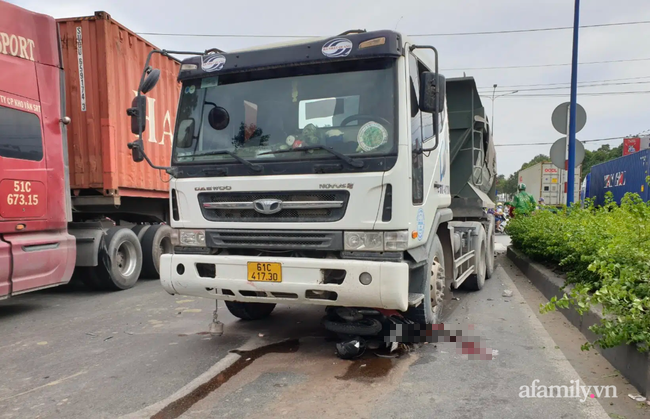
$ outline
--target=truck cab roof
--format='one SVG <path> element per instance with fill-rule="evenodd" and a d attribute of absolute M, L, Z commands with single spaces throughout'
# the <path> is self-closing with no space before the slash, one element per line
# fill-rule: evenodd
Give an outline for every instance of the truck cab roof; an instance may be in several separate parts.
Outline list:
<path fill-rule="evenodd" d="M 296 65 L 303 65 L 359 59 L 378 58 L 398 58 L 403 56 L 405 45 L 410 44 L 410 40 L 400 33 L 389 30 L 379 30 L 370 32 L 350 31 L 336 36 L 308 38 L 258 46 L 227 52 L 218 51 L 198 56 L 193 56 L 185 59 L 178 80 L 183 80 L 214 76 L 214 75 L 291 66 Z M 435 65 L 432 52 L 423 50 L 415 50 L 414 54 L 429 68 L 434 69 Z"/>

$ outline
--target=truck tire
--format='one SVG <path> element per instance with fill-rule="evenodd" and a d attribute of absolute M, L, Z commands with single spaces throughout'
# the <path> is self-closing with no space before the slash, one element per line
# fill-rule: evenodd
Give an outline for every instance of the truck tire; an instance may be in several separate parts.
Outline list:
<path fill-rule="evenodd" d="M 243 320 L 259 320 L 268 317 L 277 305 L 273 303 L 251 303 L 227 301 L 225 303 L 231 314 Z"/>
<path fill-rule="evenodd" d="M 378 334 L 382 330 L 383 326 L 379 320 L 372 318 L 363 318 L 363 319 L 351 322 L 339 321 L 335 321 L 330 319 L 324 318 L 322 322 L 325 329 L 335 333 L 343 335 L 364 336 L 373 336 Z"/>
<path fill-rule="evenodd" d="M 107 230 L 107 233 L 104 239 L 105 246 L 100 249 L 100 257 L 99 264 L 93 270 L 98 282 L 104 289 L 111 290 L 125 290 L 133 287 L 137 281 L 142 269 L 142 250 L 136 234 L 132 230 L 125 227 L 114 227 Z"/>
<path fill-rule="evenodd" d="M 485 261 L 486 261 L 486 279 L 490 279 L 492 277 L 495 267 L 495 262 L 494 245 L 495 235 L 494 231 L 495 225 L 494 215 L 488 215 L 489 223 L 489 227 L 487 233 L 487 249 Z"/>
<path fill-rule="evenodd" d="M 132 227 L 131 230 L 135 233 L 138 238 L 139 241 L 142 242 L 142 238 L 146 232 L 151 226 L 149 225 L 144 224 L 140 224 Z"/>
<path fill-rule="evenodd" d="M 487 252 L 486 237 L 484 229 L 480 228 L 479 231 L 479 235 L 477 238 L 477 245 L 474 249 L 477 251 L 475 261 L 475 273 L 471 274 L 461 285 L 468 290 L 477 291 L 482 289 L 485 283 L 487 266 L 486 265 L 486 254 Z"/>
<path fill-rule="evenodd" d="M 440 265 L 437 278 L 432 277 L 432 272 L 433 264 L 429 262 L 426 273 L 428 281 L 424 283 L 421 292 L 425 296 L 423 301 L 418 307 L 410 307 L 406 313 L 406 317 L 419 324 L 438 324 L 442 322 L 443 309 L 446 301 L 450 299 L 451 295 L 451 291 L 447 283 L 445 273 L 445 265 L 443 248 L 439 238 L 436 234 L 432 249 L 432 261 L 436 261 Z"/>
<path fill-rule="evenodd" d="M 160 261 L 161 254 L 173 253 L 173 248 L 171 240 L 171 236 L 172 228 L 166 225 L 154 225 L 149 227 L 141 238 L 141 244 L 143 256 L 143 266 L 141 276 L 148 279 L 159 279 Z"/>

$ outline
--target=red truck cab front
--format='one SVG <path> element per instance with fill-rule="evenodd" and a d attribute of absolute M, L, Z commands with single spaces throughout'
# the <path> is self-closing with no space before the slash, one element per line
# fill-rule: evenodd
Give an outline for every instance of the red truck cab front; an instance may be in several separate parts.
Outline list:
<path fill-rule="evenodd" d="M 68 222 L 72 220 L 67 163 L 68 157 L 64 122 L 64 81 L 57 26 L 52 17 L 31 12 L 6 2 L 0 2 L 0 299 L 25 292 L 67 283 L 71 278 L 75 263 L 76 253 L 75 238 L 67 232 Z"/>

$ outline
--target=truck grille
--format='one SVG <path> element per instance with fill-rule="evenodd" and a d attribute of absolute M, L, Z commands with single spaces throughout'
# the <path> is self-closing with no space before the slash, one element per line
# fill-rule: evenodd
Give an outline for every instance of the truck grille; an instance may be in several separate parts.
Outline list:
<path fill-rule="evenodd" d="M 208 230 L 206 233 L 206 246 L 213 248 L 237 248 L 260 249 L 293 250 L 341 250 L 343 246 L 343 238 L 342 232 L 333 231 L 260 230 Z"/>
<path fill-rule="evenodd" d="M 227 222 L 332 222 L 340 220 L 344 215 L 349 197 L 349 191 L 309 191 L 305 192 L 295 191 L 248 193 L 233 192 L 203 193 L 198 195 L 199 204 L 204 217 L 210 221 Z"/>

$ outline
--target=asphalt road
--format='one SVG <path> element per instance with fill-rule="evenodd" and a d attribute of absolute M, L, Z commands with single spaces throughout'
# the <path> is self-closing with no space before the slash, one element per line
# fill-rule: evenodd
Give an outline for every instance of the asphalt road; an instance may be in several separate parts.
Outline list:
<path fill-rule="evenodd" d="M 453 306 L 447 310 L 446 328 L 482 337 L 482 344 L 495 354 L 492 360 L 472 360 L 458 351 L 455 343 L 426 344 L 396 359 L 378 357 L 371 353 L 356 361 L 343 361 L 334 356 L 334 346 L 320 326 L 322 308 L 279 306 L 269 320 L 254 323 L 237 321 L 222 307 L 219 318 L 227 325 L 222 337 L 205 335 L 215 302 L 166 294 L 157 282 L 143 281 L 131 290 L 114 293 L 91 293 L 83 289 L 65 288 L 25 295 L 0 303 L 0 358 L 3 364 L 0 379 L 0 418 L 61 418 L 168 417 L 197 418 L 230 417 L 321 417 L 426 418 L 489 418 L 608 417 L 597 400 L 520 398 L 521 387 L 539 379 L 538 385 L 568 385 L 579 376 L 546 331 L 503 269 L 499 268 L 482 291 L 473 293 L 457 292 Z M 296 340 L 266 351 L 243 353 L 234 367 L 221 371 L 233 356 L 228 351 L 239 348 L 249 349 L 291 338 Z M 514 292 L 512 298 L 501 297 L 505 288 Z M 183 407 L 174 411 L 174 400 L 183 400 Z"/>

